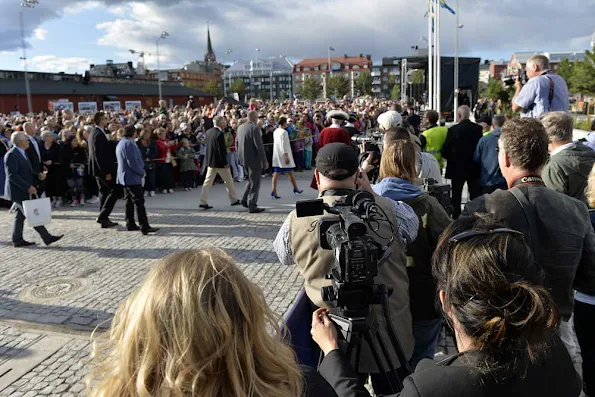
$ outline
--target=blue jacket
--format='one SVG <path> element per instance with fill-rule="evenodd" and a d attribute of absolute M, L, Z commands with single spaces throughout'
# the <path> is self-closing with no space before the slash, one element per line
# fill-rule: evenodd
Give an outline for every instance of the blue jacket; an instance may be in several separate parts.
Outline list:
<path fill-rule="evenodd" d="M 388 198 L 394 201 L 402 201 L 420 196 L 423 192 L 420 187 L 417 186 L 406 180 L 394 177 L 383 178 L 378 184 L 372 186 L 375 193 L 383 197 Z"/>
<path fill-rule="evenodd" d="M 35 182 L 37 179 L 37 175 L 33 171 L 31 164 L 28 159 L 20 153 L 17 147 L 13 147 L 6 154 L 4 158 L 5 171 L 6 175 L 5 184 L 4 199 L 12 201 L 19 204 L 25 200 L 29 200 L 29 195 L 28 190 L 31 186 L 35 186 Z"/>
<path fill-rule="evenodd" d="M 500 185 L 506 185 L 506 181 L 501 172 L 498 161 L 498 154 L 497 150 L 498 146 L 498 141 L 501 134 L 501 129 L 497 128 L 491 133 L 481 138 L 478 143 L 474 155 L 474 161 L 481 164 L 480 181 L 480 186 L 484 187 Z"/>
<path fill-rule="evenodd" d="M 145 175 L 144 166 L 144 162 L 139 149 L 135 142 L 124 137 L 117 145 L 116 150 L 117 164 L 117 183 L 121 185 L 127 186 L 142 185 L 142 179 Z"/>

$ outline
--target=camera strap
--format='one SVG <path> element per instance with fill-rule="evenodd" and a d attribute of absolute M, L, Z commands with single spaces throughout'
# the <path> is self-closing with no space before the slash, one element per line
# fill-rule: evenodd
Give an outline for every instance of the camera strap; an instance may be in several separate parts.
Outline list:
<path fill-rule="evenodd" d="M 554 82 L 552 78 L 548 76 L 546 76 L 548 79 L 550 83 L 549 88 L 548 101 L 549 99 L 549 107 L 548 111 L 551 111 L 552 107 L 552 103 L 554 96 Z"/>
<path fill-rule="evenodd" d="M 535 239 L 537 238 L 537 225 L 536 225 L 534 209 L 529 202 L 527 197 L 519 187 L 513 186 L 509 191 L 516 199 L 520 205 L 523 212 L 525 218 L 528 224 L 530 233 L 530 244 L 534 259 L 535 262 L 541 267 L 542 264 L 540 252 L 537 251 L 535 243 Z"/>

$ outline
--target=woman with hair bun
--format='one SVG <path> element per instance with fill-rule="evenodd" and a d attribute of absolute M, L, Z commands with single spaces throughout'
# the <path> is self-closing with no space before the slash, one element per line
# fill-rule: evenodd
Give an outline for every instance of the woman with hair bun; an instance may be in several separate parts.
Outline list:
<path fill-rule="evenodd" d="M 520 232 L 505 228 L 493 221 L 491 216 L 476 214 L 456 221 L 445 230 L 434 253 L 432 267 L 438 287 L 438 294 L 445 317 L 453 328 L 459 353 L 440 362 L 421 360 L 414 373 L 405 379 L 403 390 L 399 397 L 472 397 L 504 396 L 577 397 L 581 394 L 582 385 L 564 345 L 556 334 L 559 318 L 550 293 L 540 286 L 543 276 L 533 265 L 532 255 Z M 325 357 L 319 370 L 341 397 L 368 395 L 350 367 L 346 365 L 341 352 L 336 349 L 336 331 L 322 308 L 314 316 L 312 330 L 314 340 L 322 347 Z"/>
<path fill-rule="evenodd" d="M 232 259 L 220 250 L 199 250 L 171 254 L 154 266 L 143 283 L 117 311 L 108 334 L 94 341 L 92 357 L 96 364 L 88 380 L 89 395 L 95 397 L 298 397 L 334 397 L 333 389 L 314 371 L 299 367 L 291 347 L 281 340 L 279 320 L 269 308 L 260 288 L 248 280 Z"/>

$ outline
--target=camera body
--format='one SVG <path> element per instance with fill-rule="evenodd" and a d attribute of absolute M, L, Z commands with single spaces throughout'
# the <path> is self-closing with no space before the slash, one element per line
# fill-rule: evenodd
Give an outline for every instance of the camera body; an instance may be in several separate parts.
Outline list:
<path fill-rule="evenodd" d="M 443 184 L 437 183 L 435 179 L 431 178 L 424 178 L 422 186 L 423 190 L 428 193 L 432 196 L 435 197 L 448 214 L 450 217 L 454 212 L 454 208 L 452 204 L 451 191 L 452 190 L 451 185 L 447 184 Z"/>
<path fill-rule="evenodd" d="M 523 86 L 527 83 L 529 79 L 525 70 L 526 69 L 520 69 L 519 73 L 516 75 L 507 75 L 502 78 L 502 80 L 505 86 L 509 86 L 514 85 L 515 81 L 519 80 L 521 84 L 521 86 Z"/>
<path fill-rule="evenodd" d="M 382 220 L 374 219 L 378 214 L 377 205 L 372 194 L 367 192 L 358 191 L 337 201 L 332 206 L 326 205 L 322 199 L 296 202 L 297 217 L 324 215 L 324 211 L 337 216 L 329 216 L 321 218 L 318 222 L 318 237 L 321 248 L 333 251 L 334 262 L 329 273 L 325 278 L 333 280 L 333 285 L 321 288 L 322 297 L 325 302 L 332 302 L 345 311 L 353 311 L 366 310 L 372 303 L 379 303 L 375 298 L 374 279 L 378 274 L 378 266 L 386 260 L 392 252 L 389 247 L 384 247 L 367 234 L 370 220 L 377 222 Z"/>

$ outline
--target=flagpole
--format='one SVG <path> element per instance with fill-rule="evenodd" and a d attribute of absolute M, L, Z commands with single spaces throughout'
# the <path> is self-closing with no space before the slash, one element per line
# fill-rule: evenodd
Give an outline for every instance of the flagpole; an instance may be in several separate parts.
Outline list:
<path fill-rule="evenodd" d="M 434 18 L 433 41 L 433 78 L 434 82 L 433 85 L 432 110 L 438 110 L 436 104 L 436 96 L 438 88 L 437 71 L 437 47 L 438 43 L 437 28 L 437 22 L 438 10 L 440 6 L 439 4 L 439 0 L 432 0 L 433 5 L 434 9 Z"/>
<path fill-rule="evenodd" d="M 328 58 L 329 72 L 332 78 L 332 74 L 331 57 L 331 53 L 330 55 L 331 50 L 331 46 L 329 46 L 328 49 Z"/>
<path fill-rule="evenodd" d="M 436 11 L 437 19 L 436 25 L 437 35 L 436 47 L 437 49 L 437 82 L 436 89 L 437 93 L 436 98 L 437 106 L 437 110 L 440 116 L 442 111 L 441 104 L 441 60 L 440 37 L 440 28 L 441 24 L 440 17 L 441 12 L 440 10 L 441 6 L 438 6 Z"/>
<path fill-rule="evenodd" d="M 431 0 L 428 3 L 429 8 L 428 13 L 428 76 L 428 91 L 426 107 L 429 109 L 433 108 L 432 104 L 433 98 L 433 47 L 432 28 L 433 18 L 432 5 Z"/>
<path fill-rule="evenodd" d="M 455 30 L 456 28 L 455 45 L 454 83 L 453 106 L 454 121 L 458 123 L 458 111 L 459 103 L 458 99 L 459 81 L 459 62 L 460 40 L 460 25 L 459 21 L 460 7 L 460 0 L 456 0 L 456 23 Z"/>

